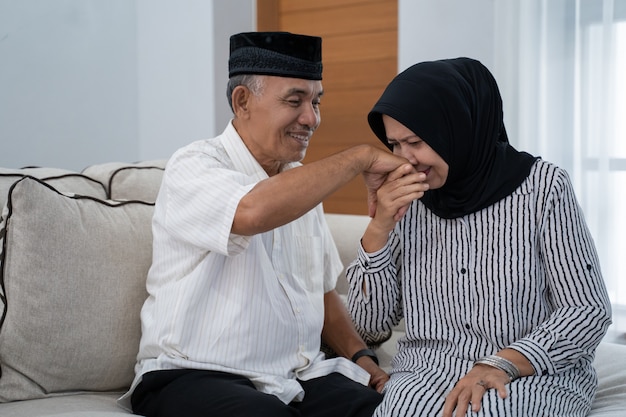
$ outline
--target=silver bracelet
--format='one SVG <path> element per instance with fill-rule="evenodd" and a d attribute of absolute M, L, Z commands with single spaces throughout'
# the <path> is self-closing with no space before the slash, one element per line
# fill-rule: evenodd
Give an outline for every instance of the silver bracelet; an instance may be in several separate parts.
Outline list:
<path fill-rule="evenodd" d="M 496 368 L 505 372 L 509 378 L 511 382 L 516 379 L 520 377 L 520 372 L 518 368 L 510 361 L 502 357 L 495 355 L 492 355 L 477 359 L 474 363 L 474 365 L 481 364 L 487 365 Z"/>

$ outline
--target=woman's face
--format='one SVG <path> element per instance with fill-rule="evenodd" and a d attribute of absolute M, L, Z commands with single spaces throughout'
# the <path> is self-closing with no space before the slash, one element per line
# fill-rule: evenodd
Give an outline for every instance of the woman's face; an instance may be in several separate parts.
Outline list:
<path fill-rule="evenodd" d="M 402 124 L 389 116 L 383 114 L 382 117 L 388 142 L 392 147 L 394 154 L 405 158 L 414 166 L 417 171 L 424 172 L 427 176 L 426 181 L 429 185 L 429 189 L 436 189 L 442 187 L 445 183 L 448 176 L 449 166 L 429 145 L 418 136 Z"/>

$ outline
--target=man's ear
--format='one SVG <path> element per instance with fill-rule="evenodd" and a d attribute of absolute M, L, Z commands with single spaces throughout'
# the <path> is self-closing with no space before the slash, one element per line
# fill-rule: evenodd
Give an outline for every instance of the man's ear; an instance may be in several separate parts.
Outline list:
<path fill-rule="evenodd" d="M 238 85 L 240 86 L 235 87 L 232 93 L 232 101 L 233 111 L 234 115 L 238 118 L 245 118 L 248 113 L 248 105 L 252 95 L 249 89 L 242 85 Z"/>

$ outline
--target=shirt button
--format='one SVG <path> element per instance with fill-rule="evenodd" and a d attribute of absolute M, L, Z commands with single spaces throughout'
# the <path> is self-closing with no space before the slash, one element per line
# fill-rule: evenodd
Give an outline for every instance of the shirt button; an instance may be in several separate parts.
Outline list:
<path fill-rule="evenodd" d="M 468 329 L 470 329 L 470 325 L 469 324 L 465 324 L 465 328 Z"/>
<path fill-rule="evenodd" d="M 464 268 L 461 268 L 460 272 L 463 274 L 464 274 L 468 271 Z"/>

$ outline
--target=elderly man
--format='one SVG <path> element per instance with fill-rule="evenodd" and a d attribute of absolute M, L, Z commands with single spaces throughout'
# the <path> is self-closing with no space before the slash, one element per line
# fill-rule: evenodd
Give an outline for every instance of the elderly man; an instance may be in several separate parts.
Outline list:
<path fill-rule="evenodd" d="M 311 164 L 300 165 L 312 135 L 320 122 L 319 106 L 322 95 L 321 38 L 279 32 L 237 34 L 231 37 L 228 95 L 234 117 L 221 135 L 211 139 L 197 141 L 177 151 L 168 162 L 155 208 L 153 224 L 154 243 L 153 262 L 147 281 L 148 298 L 142 310 L 142 336 L 134 384 L 121 402 L 130 400 L 134 412 L 147 416 L 273 416 L 370 416 L 381 399 L 379 392 L 388 378 L 355 329 L 334 287 L 342 266 L 323 215 L 321 201 L 357 175 L 363 174 L 372 196 L 388 173 L 408 161 L 370 146 L 355 147 Z M 319 349 L 322 338 L 340 357 L 327 360 Z"/>

